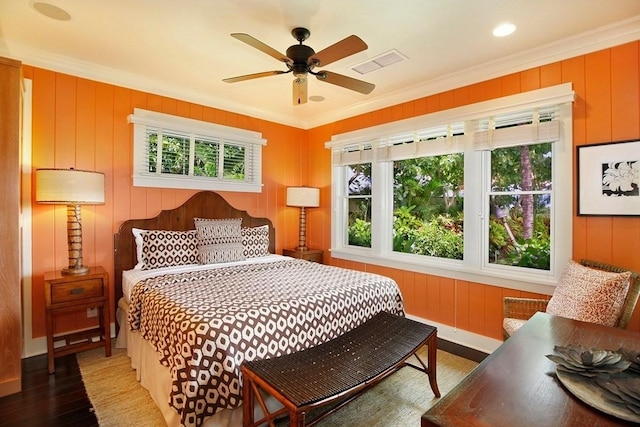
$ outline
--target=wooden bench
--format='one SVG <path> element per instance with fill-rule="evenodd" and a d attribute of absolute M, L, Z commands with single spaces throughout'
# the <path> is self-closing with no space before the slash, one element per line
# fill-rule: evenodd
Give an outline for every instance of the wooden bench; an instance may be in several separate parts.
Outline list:
<path fill-rule="evenodd" d="M 404 366 L 408 358 L 414 355 L 422 366 L 406 364 L 427 373 L 432 391 L 436 397 L 440 397 L 436 379 L 437 328 L 402 317 L 381 312 L 358 327 L 335 339 L 306 350 L 275 358 L 246 362 L 241 367 L 243 378 L 243 426 L 252 427 L 266 424 L 274 427 L 276 418 L 289 414 L 290 426 L 311 426 L 351 401 L 361 393 Z M 275 397 L 285 407 L 270 413 L 263 397 L 263 391 Z M 335 402 L 340 402 L 308 423 L 306 417 L 310 410 Z M 428 346 L 427 366 L 415 353 L 424 345 Z M 263 411 L 264 417 L 255 422 L 253 410 L 256 399 Z"/>

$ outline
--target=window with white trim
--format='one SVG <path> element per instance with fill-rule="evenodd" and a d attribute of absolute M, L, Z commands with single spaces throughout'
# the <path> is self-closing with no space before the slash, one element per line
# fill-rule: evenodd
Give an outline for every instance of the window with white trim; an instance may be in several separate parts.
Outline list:
<path fill-rule="evenodd" d="M 130 123 L 134 123 L 134 186 L 195 189 L 200 190 L 219 190 L 243 192 L 260 192 L 262 188 L 262 147 L 267 144 L 260 133 L 136 108 L 128 118 Z"/>
<path fill-rule="evenodd" d="M 569 84 L 564 84 L 334 136 L 326 146 L 332 150 L 332 197 L 334 205 L 332 220 L 332 256 L 357 261 L 392 266 L 415 271 L 429 272 L 436 268 L 440 275 L 483 281 L 479 276 L 512 277 L 543 284 L 555 284 L 559 273 L 571 256 L 572 184 L 572 113 L 573 92 Z"/>

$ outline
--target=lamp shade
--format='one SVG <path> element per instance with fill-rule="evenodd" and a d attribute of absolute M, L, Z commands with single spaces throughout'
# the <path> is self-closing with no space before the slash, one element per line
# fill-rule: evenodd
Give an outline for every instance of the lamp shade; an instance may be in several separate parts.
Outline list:
<path fill-rule="evenodd" d="M 36 202 L 40 203 L 55 204 L 103 204 L 105 200 L 104 173 L 72 169 L 36 169 Z"/>
<path fill-rule="evenodd" d="M 319 207 L 319 189 L 311 187 L 288 187 L 287 190 L 286 203 L 288 206 L 301 207 Z"/>

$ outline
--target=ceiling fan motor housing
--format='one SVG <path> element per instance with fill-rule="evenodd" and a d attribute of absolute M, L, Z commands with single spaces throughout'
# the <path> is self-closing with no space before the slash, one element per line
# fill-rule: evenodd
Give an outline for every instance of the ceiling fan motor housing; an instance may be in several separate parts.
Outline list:
<path fill-rule="evenodd" d="M 305 75 L 309 72 L 311 68 L 308 63 L 308 58 L 315 54 L 315 51 L 310 47 L 302 44 L 290 46 L 286 51 L 286 56 L 292 60 L 292 64 L 289 66 L 295 76 Z"/>

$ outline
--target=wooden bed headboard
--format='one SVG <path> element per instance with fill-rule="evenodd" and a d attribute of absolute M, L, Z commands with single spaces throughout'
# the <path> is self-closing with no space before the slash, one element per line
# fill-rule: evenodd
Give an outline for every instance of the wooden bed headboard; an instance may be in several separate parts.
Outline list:
<path fill-rule="evenodd" d="M 269 253 L 275 253 L 275 230 L 271 221 L 267 218 L 259 218 L 250 216 L 246 211 L 239 210 L 230 205 L 224 198 L 215 192 L 203 191 L 195 194 L 182 205 L 174 209 L 161 211 L 156 217 L 145 219 L 133 219 L 123 222 L 114 236 L 114 298 L 116 311 L 119 299 L 123 296 L 122 285 L 122 272 L 133 268 L 137 264 L 135 239 L 132 233 L 132 228 L 160 230 L 170 230 L 183 231 L 195 229 L 193 218 L 209 218 L 213 219 L 236 218 L 242 218 L 242 227 L 254 227 L 264 225 L 269 225 Z"/>

